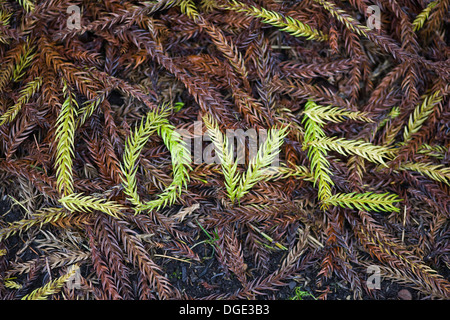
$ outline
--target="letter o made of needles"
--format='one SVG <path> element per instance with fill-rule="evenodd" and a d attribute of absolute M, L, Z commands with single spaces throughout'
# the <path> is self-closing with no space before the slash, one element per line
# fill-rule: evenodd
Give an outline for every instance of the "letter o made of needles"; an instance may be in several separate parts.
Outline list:
<path fill-rule="evenodd" d="M 189 171 L 190 153 L 184 144 L 180 134 L 175 131 L 175 127 L 170 124 L 166 118 L 168 111 L 151 111 L 142 119 L 140 125 L 135 128 L 130 134 L 126 142 L 125 147 L 122 167 L 124 191 L 128 199 L 135 207 L 136 213 L 145 210 L 157 210 L 174 203 L 181 192 L 183 187 L 187 185 L 189 178 L 188 169 Z M 136 177 L 137 171 L 137 160 L 149 137 L 156 132 L 162 138 L 171 155 L 173 171 L 173 181 L 156 199 L 143 203 L 141 201 L 137 191 L 137 181 Z"/>

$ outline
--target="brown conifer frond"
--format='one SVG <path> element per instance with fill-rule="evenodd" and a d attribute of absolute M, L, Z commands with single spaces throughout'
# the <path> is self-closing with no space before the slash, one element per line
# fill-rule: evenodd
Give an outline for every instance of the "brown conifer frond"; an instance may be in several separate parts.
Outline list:
<path fill-rule="evenodd" d="M 171 289 L 172 286 L 166 277 L 160 274 L 161 271 L 158 265 L 156 265 L 148 255 L 143 244 L 136 236 L 135 232 L 127 227 L 123 221 L 117 220 L 111 220 L 111 224 L 115 232 L 126 248 L 124 248 L 129 260 L 136 266 L 138 267 L 140 271 L 146 278 L 150 285 L 150 289 L 158 293 L 159 299 L 167 299 L 175 294 Z"/>
<path fill-rule="evenodd" d="M 246 273 L 247 266 L 244 262 L 242 248 L 237 239 L 235 233 L 231 228 L 231 226 L 226 226 L 226 227 L 218 229 L 219 243 L 219 255 L 222 256 L 223 262 L 237 277 L 243 286 L 245 286 L 247 282 L 247 278 Z"/>
<path fill-rule="evenodd" d="M 65 62 L 63 57 L 52 47 L 55 45 L 50 42 L 44 37 L 42 37 L 39 43 L 42 54 L 42 58 L 46 60 L 45 61 L 48 67 L 53 69 L 57 74 L 60 73 L 68 83 L 72 84 L 75 87 L 84 95 L 89 99 L 95 98 L 95 91 L 97 87 L 95 83 L 91 80 L 92 78 L 88 73 L 77 69 L 73 63 Z"/>
<path fill-rule="evenodd" d="M 203 29 L 207 32 L 218 49 L 223 53 L 235 70 L 240 76 L 247 91 L 250 91 L 250 86 L 247 78 L 248 74 L 242 56 L 233 44 L 228 41 L 222 31 L 207 21 L 201 16 L 197 16 L 195 20 L 199 25 Z"/>
<path fill-rule="evenodd" d="M 288 77 L 305 78 L 328 77 L 335 76 L 340 73 L 347 71 L 352 68 L 352 63 L 351 59 L 343 59 L 339 60 L 333 61 L 326 63 L 300 64 L 296 64 L 292 62 L 282 62 L 279 66 L 283 74 Z"/>
<path fill-rule="evenodd" d="M 420 284 L 425 290 L 432 294 L 442 298 L 447 298 L 450 294 L 450 282 L 444 279 L 428 266 L 420 263 L 418 258 L 414 257 L 411 253 L 403 249 L 401 245 L 392 241 L 388 242 L 388 236 L 384 236 L 380 229 L 373 225 L 377 230 L 373 233 L 361 225 L 357 234 L 364 243 L 364 245 L 373 248 L 372 254 L 382 261 L 387 263 L 395 269 L 407 270 L 409 278 L 415 283 L 420 282 L 414 279 L 421 279 Z M 373 224 L 367 224 L 371 226 Z"/>
<path fill-rule="evenodd" d="M 118 240 L 114 235 L 114 231 L 110 223 L 110 218 L 101 214 L 96 219 L 93 227 L 97 230 L 97 239 L 102 254 L 107 260 L 107 264 L 110 268 L 114 278 L 118 293 L 125 300 L 133 299 L 132 288 L 131 283 L 129 278 L 130 270 L 125 261 L 125 253 L 121 247 Z"/>
<path fill-rule="evenodd" d="M 93 266 L 96 273 L 101 283 L 102 288 L 107 295 L 109 299 L 117 300 L 121 299 L 118 289 L 114 281 L 114 277 L 111 273 L 110 267 L 107 264 L 104 257 L 103 258 L 101 254 L 98 247 L 99 245 L 95 238 L 94 231 L 90 225 L 87 229 L 87 233 L 89 237 L 89 242 L 91 250 L 91 257 Z"/>

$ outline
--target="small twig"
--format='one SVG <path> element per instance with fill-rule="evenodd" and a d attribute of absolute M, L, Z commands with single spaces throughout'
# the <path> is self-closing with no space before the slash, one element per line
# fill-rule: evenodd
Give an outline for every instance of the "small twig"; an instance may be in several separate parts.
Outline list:
<path fill-rule="evenodd" d="M 191 264 L 192 263 L 191 261 L 182 259 L 169 256 L 160 254 L 154 254 L 154 256 L 158 257 L 167 258 L 183 262 Z"/>
<path fill-rule="evenodd" d="M 404 208 L 403 221 L 402 227 L 403 226 L 401 241 L 403 245 L 404 243 L 405 230 L 406 220 L 406 205 Z"/>
<path fill-rule="evenodd" d="M 49 276 L 49 282 L 52 282 L 52 279 L 50 267 L 48 262 L 48 258 L 47 257 L 45 258 L 46 268 L 47 269 Z"/>

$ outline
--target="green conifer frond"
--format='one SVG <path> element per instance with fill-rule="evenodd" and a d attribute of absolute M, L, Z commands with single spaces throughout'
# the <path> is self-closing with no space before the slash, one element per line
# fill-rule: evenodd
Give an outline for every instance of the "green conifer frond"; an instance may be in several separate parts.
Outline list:
<path fill-rule="evenodd" d="M 181 12 L 185 14 L 190 18 L 194 20 L 199 16 L 198 10 L 192 0 L 182 0 L 179 4 L 181 11 Z"/>
<path fill-rule="evenodd" d="M 236 199 L 238 200 L 244 196 L 256 183 L 264 178 L 264 169 L 270 166 L 278 155 L 281 147 L 284 143 L 284 139 L 288 133 L 288 127 L 284 127 L 280 129 L 271 128 L 268 132 L 267 138 L 259 148 L 256 156 L 251 159 L 250 160 L 247 171 L 242 176 L 239 185 L 236 190 Z"/>
<path fill-rule="evenodd" d="M 100 211 L 117 218 L 121 213 L 121 211 L 127 209 L 117 202 L 100 198 L 97 198 L 93 196 L 86 196 L 82 194 L 71 194 L 57 200 L 68 210 L 71 211 L 88 213 L 94 211 Z"/>
<path fill-rule="evenodd" d="M 314 121 L 308 115 L 308 110 L 317 108 L 317 104 L 312 101 L 308 101 L 305 106 L 304 116 L 302 122 L 305 128 L 303 147 L 308 149 L 308 158 L 310 161 L 311 172 L 314 179 L 314 186 L 318 186 L 318 196 L 321 201 L 332 196 L 331 188 L 334 184 L 331 178 L 330 164 L 326 158 L 327 154 L 327 150 L 319 146 L 313 146 L 312 143 L 321 139 L 325 138 L 325 133 L 321 127 L 321 124 Z M 326 210 L 327 206 L 322 201 L 322 208 Z"/>
<path fill-rule="evenodd" d="M 429 16 L 432 10 L 439 2 L 439 0 L 435 0 L 435 1 L 430 2 L 424 10 L 417 15 L 412 24 L 413 26 L 413 31 L 417 31 L 421 29 L 425 23 Z"/>
<path fill-rule="evenodd" d="M 400 169 L 404 170 L 408 170 L 415 171 L 436 181 L 445 183 L 450 186 L 450 167 L 445 167 L 441 164 L 437 165 L 430 163 L 417 162 L 419 163 L 405 163 L 401 164 Z"/>
<path fill-rule="evenodd" d="M 48 283 L 42 287 L 36 289 L 22 298 L 22 300 L 47 300 L 48 297 L 59 292 L 68 280 L 69 281 L 74 276 L 79 269 L 79 265 L 73 264 L 75 265 L 70 266 L 67 272 L 62 276 Z"/>
<path fill-rule="evenodd" d="M 30 0 L 16 0 L 25 10 L 25 11 L 29 12 L 33 11 L 35 7 L 34 3 Z"/>
<path fill-rule="evenodd" d="M 305 142 L 310 142 L 318 140 L 318 139 L 326 137 L 325 133 L 322 128 L 324 123 L 319 116 L 319 121 L 315 121 L 315 120 L 310 118 L 308 114 L 309 110 L 313 109 L 317 109 L 319 106 L 313 101 L 309 100 L 305 105 L 305 108 L 303 113 L 304 115 L 302 122 L 305 128 L 304 134 L 304 138 Z"/>
<path fill-rule="evenodd" d="M 283 164 L 277 167 L 270 167 L 263 169 L 263 173 L 266 177 L 265 180 L 271 180 L 286 179 L 290 177 L 294 177 L 298 179 L 302 179 L 308 181 L 314 181 L 313 177 L 310 171 L 307 167 L 298 165 L 293 165 L 292 167 L 288 167 Z"/>
<path fill-rule="evenodd" d="M 396 195 L 364 193 L 360 194 L 354 193 L 333 195 L 330 188 L 334 185 L 331 176 L 330 164 L 326 158 L 327 151 L 335 151 L 344 155 L 357 155 L 373 162 L 382 164 L 386 166 L 383 157 L 388 158 L 393 157 L 393 153 L 390 149 L 378 146 L 363 141 L 347 140 L 342 138 L 326 137 L 321 125 L 325 125 L 325 120 L 336 122 L 342 121 L 341 116 L 346 116 L 339 110 L 335 110 L 321 107 L 312 101 L 308 101 L 305 106 L 304 115 L 302 122 L 305 128 L 303 147 L 308 150 L 308 154 L 314 185 L 318 187 L 318 197 L 322 204 L 322 209 L 326 209 L 331 205 L 336 206 L 336 205 L 363 210 L 389 210 L 396 211 L 397 209 L 392 204 L 395 200 Z M 370 120 L 363 114 L 355 114 L 351 115 L 355 119 Z"/>
<path fill-rule="evenodd" d="M 0 67 L 0 90 L 3 90 L 6 85 L 11 79 L 13 77 L 13 73 L 16 67 L 19 63 L 23 56 L 25 56 L 29 47 L 29 42 L 24 42 L 23 44 L 15 47 L 8 51 L 2 60 L 2 64 Z"/>
<path fill-rule="evenodd" d="M 378 125 L 375 131 L 375 133 L 377 132 L 386 125 L 387 122 L 394 119 L 398 116 L 400 115 L 400 111 L 399 107 L 395 106 L 397 107 L 393 107 L 389 113 Z"/>
<path fill-rule="evenodd" d="M 315 141 L 310 142 L 310 146 L 317 147 L 329 151 L 333 150 L 345 156 L 350 155 L 356 155 L 364 158 L 369 161 L 387 166 L 383 158 L 391 158 L 393 153 L 391 149 L 381 146 L 377 146 L 367 142 L 360 140 L 349 140 L 341 138 L 331 137 L 324 137 L 326 138 L 321 138 Z"/>
<path fill-rule="evenodd" d="M 10 24 L 10 19 L 13 14 L 12 12 L 0 10 L 0 25 L 6 26 Z"/>
<path fill-rule="evenodd" d="M 20 284 L 14 281 L 10 280 L 5 280 L 4 282 L 4 286 L 7 288 L 9 288 L 18 290 L 22 288 L 23 286 Z"/>
<path fill-rule="evenodd" d="M 189 164 L 191 160 L 190 153 L 184 143 L 180 134 L 174 130 L 176 128 L 168 123 L 161 123 L 157 128 L 158 134 L 160 135 L 171 155 L 172 163 L 173 178 L 171 183 L 162 193 L 158 195 L 157 199 L 148 202 L 139 207 L 142 210 L 158 210 L 163 207 L 173 204 L 180 195 L 182 191 L 183 187 L 187 188 L 187 183 L 189 180 L 189 170 L 191 170 Z"/>
<path fill-rule="evenodd" d="M 233 203 L 237 200 L 241 199 L 257 182 L 267 178 L 268 172 L 272 163 L 278 155 L 281 147 L 288 132 L 288 127 L 284 127 L 280 129 L 271 128 L 268 132 L 266 140 L 260 146 L 256 155 L 250 161 L 246 172 L 240 174 L 237 170 L 237 161 L 234 161 L 234 154 L 233 147 L 229 142 L 227 138 L 220 130 L 216 122 L 212 117 L 207 115 L 203 117 L 208 132 L 215 147 L 215 151 L 221 163 L 222 171 L 225 178 L 225 184 L 229 198 Z"/>
<path fill-rule="evenodd" d="M 372 211 L 399 212 L 399 208 L 395 207 L 394 203 L 402 201 L 400 200 L 397 195 L 393 194 L 386 193 L 382 194 L 377 194 L 370 192 L 364 193 L 338 193 L 331 196 L 323 200 L 327 205 L 340 206 L 345 208 L 361 210 L 362 211 Z"/>
<path fill-rule="evenodd" d="M 352 111 L 344 110 L 341 108 L 329 106 L 322 106 L 314 103 L 309 106 L 308 109 L 303 112 L 303 114 L 307 115 L 310 119 L 319 124 L 323 125 L 327 121 L 336 123 L 344 121 L 348 119 L 353 120 L 357 120 L 366 122 L 370 123 L 374 121 L 365 113 L 357 111 Z"/>
<path fill-rule="evenodd" d="M 175 131 L 175 127 L 171 126 L 165 117 L 168 113 L 163 106 L 163 111 L 153 112 L 149 112 L 146 117 L 142 119 L 140 126 L 135 129 L 129 136 L 125 144 L 124 157 L 122 168 L 124 189 L 127 198 L 135 207 L 136 212 L 143 210 L 159 209 L 165 206 L 173 204 L 182 191 L 183 186 L 186 186 L 189 179 L 188 168 L 189 170 L 190 154 L 183 142 L 180 134 Z M 173 171 L 173 179 L 170 185 L 159 195 L 157 199 L 144 203 L 142 203 L 137 192 L 137 182 L 136 178 L 138 158 L 149 137 L 156 131 L 162 138 L 171 155 Z"/>
<path fill-rule="evenodd" d="M 361 24 L 355 19 L 346 13 L 345 10 L 341 9 L 331 2 L 324 0 L 313 0 L 320 4 L 325 9 L 331 13 L 336 19 L 342 23 L 350 30 L 357 33 L 358 35 L 367 37 L 367 32 L 370 31 L 370 28 L 366 26 Z"/>
<path fill-rule="evenodd" d="M 73 178 L 72 167 L 74 152 L 75 118 L 76 119 L 78 105 L 74 94 L 69 89 L 66 83 L 64 83 L 63 92 L 66 98 L 62 106 L 56 122 L 56 135 L 57 145 L 55 165 L 56 169 L 57 187 L 59 193 L 66 195 L 73 193 Z"/>
<path fill-rule="evenodd" d="M 212 11 L 213 9 L 218 8 L 219 5 L 218 5 L 217 1 L 213 0 L 201 0 L 200 6 L 204 12 L 208 13 Z"/>
<path fill-rule="evenodd" d="M 78 113 L 80 115 L 77 120 L 77 128 L 83 126 L 86 121 L 94 112 L 99 106 L 101 104 L 105 97 L 104 95 L 99 95 L 99 96 L 91 100 L 84 102 L 80 109 Z"/>
<path fill-rule="evenodd" d="M 333 180 L 331 179 L 332 173 L 330 169 L 330 163 L 326 158 L 327 154 L 326 150 L 315 147 L 310 147 L 308 151 L 308 157 L 310 161 L 311 172 L 313 173 L 314 181 L 314 186 L 318 186 L 318 197 L 320 201 L 324 200 L 328 198 L 332 195 L 331 189 L 334 184 Z M 326 204 L 322 203 L 322 208 L 325 209 L 327 208 Z"/>
<path fill-rule="evenodd" d="M 0 126 L 6 123 L 9 123 L 13 121 L 22 108 L 29 100 L 39 89 L 43 80 L 39 76 L 35 80 L 28 82 L 24 88 L 20 91 L 20 95 L 16 103 L 7 110 L 4 114 L 0 116 Z"/>
<path fill-rule="evenodd" d="M 137 161 L 142 150 L 151 135 L 156 132 L 158 126 L 162 124 L 164 121 L 165 112 L 148 112 L 146 116 L 141 120 L 140 125 L 135 128 L 134 132 L 131 132 L 126 141 L 123 156 L 123 162 L 121 169 L 123 176 L 122 178 L 124 187 L 124 193 L 128 196 L 127 198 L 134 206 L 140 206 L 141 202 L 137 190 L 137 182 L 136 177 L 137 169 Z"/>
<path fill-rule="evenodd" d="M 258 8 L 254 6 L 250 6 L 241 2 L 235 0 L 229 0 L 222 8 L 239 12 L 243 12 L 251 16 L 261 18 L 263 22 L 279 28 L 283 31 L 288 33 L 296 37 L 305 37 L 309 40 L 327 41 L 328 37 L 319 30 L 313 28 L 307 24 L 289 16 L 284 16 L 277 12 L 271 11 L 264 8 Z"/>
<path fill-rule="evenodd" d="M 0 241 L 1 241 L 11 236 L 16 234 L 20 234 L 28 230 L 33 227 L 41 227 L 45 224 L 53 223 L 67 216 L 65 209 L 61 208 L 46 208 L 37 211 L 31 218 L 12 222 L 11 224 L 1 229 L 0 230 Z"/>
<path fill-rule="evenodd" d="M 438 90 L 433 93 L 429 95 L 423 97 L 423 102 L 415 108 L 414 112 L 411 114 L 407 125 L 405 126 L 403 135 L 404 143 L 408 143 L 408 142 L 412 137 L 412 135 L 418 132 L 424 123 L 428 118 L 434 110 L 434 108 L 437 104 L 441 102 L 443 98 L 441 92 Z"/>
<path fill-rule="evenodd" d="M 35 46 L 30 46 L 28 40 L 25 44 L 24 48 L 24 52 L 20 57 L 19 61 L 17 63 L 14 68 L 12 77 L 13 81 L 17 82 L 24 74 L 24 70 L 28 68 L 28 67 L 31 63 L 36 55 L 35 48 Z"/>
<path fill-rule="evenodd" d="M 418 150 L 417 153 L 424 154 L 428 156 L 434 157 L 440 160 L 442 160 L 445 156 L 445 154 L 447 150 L 447 148 L 437 145 L 431 145 L 424 143 L 420 145 Z"/>
<path fill-rule="evenodd" d="M 219 127 L 213 118 L 209 115 L 205 115 L 203 119 L 209 135 L 214 145 L 216 154 L 220 161 L 222 170 L 225 180 L 225 185 L 228 195 L 232 202 L 234 202 L 236 198 L 237 187 L 241 178 L 241 174 L 237 170 L 237 161 L 234 161 L 234 149 L 232 144 L 230 144 L 226 136 L 221 132 Z"/>

